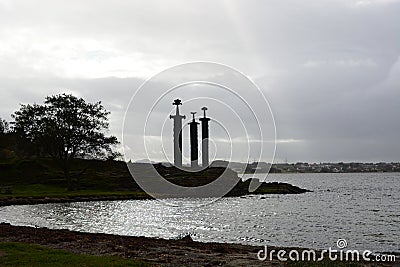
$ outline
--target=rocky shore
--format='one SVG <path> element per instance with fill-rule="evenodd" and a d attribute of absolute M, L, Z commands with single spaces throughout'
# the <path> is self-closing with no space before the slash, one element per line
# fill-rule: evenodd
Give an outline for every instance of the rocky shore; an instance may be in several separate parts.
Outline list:
<path fill-rule="evenodd" d="M 79 254 L 100 255 L 112 255 L 124 258 L 131 258 L 140 259 L 152 263 L 156 266 L 265 266 L 266 262 L 262 262 L 257 259 L 257 253 L 262 247 L 256 247 L 233 244 L 203 243 L 193 241 L 189 236 L 176 240 L 155 239 L 143 237 L 133 237 L 102 234 L 84 233 L 66 230 L 53 230 L 45 228 L 37 228 L 18 226 L 14 226 L 3 223 L 0 226 L 0 242 L 22 242 L 43 245 L 49 248 L 56 249 L 61 249 L 70 252 Z"/>
<path fill-rule="evenodd" d="M 146 261 L 155 266 L 289 266 L 296 263 L 280 262 L 274 254 L 273 260 L 259 261 L 256 254 L 264 247 L 249 246 L 237 244 L 209 243 L 194 242 L 190 236 L 186 236 L 180 239 L 174 240 L 156 239 L 152 238 L 123 236 L 96 233 L 87 233 L 65 230 L 58 230 L 43 228 L 37 228 L 21 226 L 15 226 L 5 223 L 0 223 L 0 242 L 19 242 L 42 245 L 52 249 L 59 249 L 77 254 L 98 255 L 112 255 L 127 259 L 130 258 Z M 382 264 L 362 262 L 356 263 L 352 262 L 353 266 L 393 266 L 393 263 L 389 264 Z M 322 265 L 310 262 L 304 262 L 302 266 L 337 266 L 335 262 L 322 262 Z M 274 249 L 277 251 L 281 249 L 288 251 L 295 248 L 279 248 L 268 246 L 268 250 Z M 341 264 L 337 263 L 340 266 L 347 266 L 345 262 Z M 300 252 L 303 249 L 297 248 Z"/>

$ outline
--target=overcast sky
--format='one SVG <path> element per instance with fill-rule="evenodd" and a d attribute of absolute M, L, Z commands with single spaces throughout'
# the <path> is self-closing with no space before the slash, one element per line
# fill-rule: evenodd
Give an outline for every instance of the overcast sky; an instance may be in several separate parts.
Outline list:
<path fill-rule="evenodd" d="M 22 103 L 42 102 L 46 95 L 69 92 L 91 101 L 101 101 L 111 112 L 111 133 L 121 138 L 123 116 L 131 97 L 142 82 L 168 67 L 191 61 L 211 61 L 231 66 L 252 78 L 262 90 L 269 102 L 275 118 L 277 134 L 276 161 L 306 161 L 310 162 L 331 161 L 400 161 L 400 0 L 325 0 L 203 1 L 66 1 L 44 0 L 38 1 L 0 0 L 0 84 L 1 96 L 0 117 L 11 120 L 10 114 Z M 166 121 L 166 127 L 172 127 L 171 121 Z"/>

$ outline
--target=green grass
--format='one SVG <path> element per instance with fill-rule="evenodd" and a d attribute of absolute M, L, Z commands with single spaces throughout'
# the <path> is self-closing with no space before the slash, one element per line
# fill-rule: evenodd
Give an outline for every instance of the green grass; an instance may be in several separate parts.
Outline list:
<path fill-rule="evenodd" d="M 130 259 L 124 259 L 114 256 L 104 256 L 80 255 L 67 252 L 60 250 L 50 249 L 43 246 L 19 243 L 0 243 L 0 266 L 46 266 L 56 267 L 60 266 L 137 266 L 152 266 L 148 263 L 142 261 Z"/>
<path fill-rule="evenodd" d="M 124 162 L 108 162 L 89 160 L 76 160 L 70 172 L 72 178 L 75 186 L 77 185 L 77 177 L 80 177 L 80 185 L 81 190 L 67 191 L 67 183 L 60 169 L 51 159 L 45 158 L 37 159 L 17 159 L 7 162 L 0 160 L 0 187 L 12 186 L 12 194 L 6 194 L 0 191 L 0 199 L 11 198 L 28 198 L 26 197 L 39 198 L 47 197 L 52 198 L 82 196 L 111 196 L 128 195 L 134 197 L 142 197 L 146 195 L 137 185 L 132 178 L 126 165 Z M 83 169 L 86 172 L 82 173 Z"/>

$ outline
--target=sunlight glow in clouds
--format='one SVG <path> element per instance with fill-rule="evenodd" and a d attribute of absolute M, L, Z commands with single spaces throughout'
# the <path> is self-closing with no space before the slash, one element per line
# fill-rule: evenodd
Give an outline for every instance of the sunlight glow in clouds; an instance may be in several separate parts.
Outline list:
<path fill-rule="evenodd" d="M 19 72 L 18 69 L 31 69 L 33 75 L 43 73 L 56 76 L 70 78 L 133 77 L 146 78 L 163 69 L 172 63 L 159 58 L 152 58 L 140 52 L 131 51 L 129 52 L 122 51 L 114 46 L 112 42 L 105 40 L 99 40 L 87 38 L 55 38 L 48 36 L 29 28 L 14 30 L 7 30 L 0 32 L 2 42 L 0 44 L 0 56 L 3 64 L 0 66 L 15 67 L 15 72 L 10 72 L 17 77 L 29 75 L 29 72 Z"/>
<path fill-rule="evenodd" d="M 120 137 L 123 113 L 133 92 L 144 80 L 169 67 L 186 62 L 199 61 L 219 62 L 238 69 L 255 80 L 267 97 L 276 118 L 278 136 L 277 157 L 303 161 L 400 161 L 400 144 L 398 140 L 400 126 L 398 122 L 400 91 L 400 0 L 272 0 L 268 1 L 242 0 L 167 1 L 157 0 L 142 1 L 106 0 L 89 1 L 43 0 L 39 2 L 26 0 L 0 0 L 0 88 L 1 94 L 0 117 L 8 120 L 20 103 L 42 102 L 46 95 L 71 92 L 90 101 L 101 101 L 112 112 L 110 117 L 111 133 Z"/>
<path fill-rule="evenodd" d="M 365 6 L 382 5 L 394 3 L 400 3 L 400 1 L 398 0 L 360 0 L 356 2 L 357 7 L 358 6 Z"/>
<path fill-rule="evenodd" d="M 310 68 L 314 68 L 326 66 L 345 67 L 343 68 L 350 67 L 348 68 L 363 67 L 375 67 L 378 65 L 371 59 L 339 59 L 335 60 L 310 60 L 305 63 L 304 64 L 305 67 Z"/>

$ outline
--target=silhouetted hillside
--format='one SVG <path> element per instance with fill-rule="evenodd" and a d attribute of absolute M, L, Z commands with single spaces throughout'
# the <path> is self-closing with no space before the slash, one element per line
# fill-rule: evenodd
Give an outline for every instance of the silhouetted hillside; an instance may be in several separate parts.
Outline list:
<path fill-rule="evenodd" d="M 150 198 L 138 185 L 131 176 L 126 163 L 121 161 L 107 161 L 75 159 L 71 173 L 76 181 L 80 181 L 80 189 L 75 191 L 67 191 L 67 183 L 64 178 L 62 172 L 50 158 L 41 158 L 39 159 L 15 159 L 11 161 L 0 163 L 0 188 L 10 188 L 12 192 L 0 192 L 0 199 L 26 198 L 64 198 L 53 201 L 56 202 L 68 202 L 76 200 L 83 201 L 99 199 L 121 199 Z M 172 183 L 186 187 L 195 187 L 205 185 L 214 181 L 222 174 L 230 181 L 238 181 L 237 174 L 231 170 L 220 167 L 214 167 L 195 173 L 181 170 L 174 167 L 169 167 L 159 164 L 155 164 L 154 167 L 163 177 Z M 308 191 L 288 184 L 280 183 L 265 183 L 251 194 L 289 194 L 306 192 Z M 250 181 L 243 182 L 239 181 L 237 185 L 226 195 L 229 196 L 240 196 L 249 194 L 248 189 Z M 50 199 L 46 200 L 22 202 L 9 202 L 16 204 L 28 204 L 48 202 L 53 202 Z M 148 164 L 138 163 L 137 166 L 152 167 Z M 115 198 L 110 198 L 110 196 L 118 196 Z M 68 196 L 70 199 L 63 199 Z"/>

